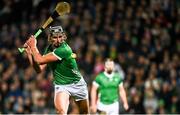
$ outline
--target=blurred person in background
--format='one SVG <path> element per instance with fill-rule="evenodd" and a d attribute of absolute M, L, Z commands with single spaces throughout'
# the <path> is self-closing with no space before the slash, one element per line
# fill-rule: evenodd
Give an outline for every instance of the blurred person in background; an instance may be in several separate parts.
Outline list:
<path fill-rule="evenodd" d="M 54 97 L 54 104 L 57 110 L 58 115 L 59 114 L 67 114 L 69 103 L 69 98 L 72 96 L 75 100 L 79 108 L 79 112 L 82 114 L 86 114 L 89 113 L 88 102 L 88 94 L 86 82 L 84 80 L 77 66 L 75 58 L 75 54 L 74 54 L 69 46 L 65 41 L 67 38 L 61 26 L 53 26 L 55 27 L 50 27 L 50 33 L 48 37 L 49 44 L 45 51 L 44 55 L 42 56 L 39 52 L 37 46 L 37 42 L 34 36 L 31 36 L 26 42 L 24 46 L 25 48 L 26 46 L 26 52 L 28 56 L 30 63 L 38 73 L 42 71 L 48 65 L 51 69 L 53 71 L 54 81 L 55 94 Z"/>
<path fill-rule="evenodd" d="M 93 82 L 92 88 L 91 91 L 91 109 L 92 113 L 96 113 L 96 112 L 100 113 L 113 114 L 118 114 L 119 112 L 119 94 L 122 100 L 124 109 L 127 110 L 128 110 L 129 107 L 127 99 L 125 90 L 123 86 L 123 83 L 122 78 L 121 78 L 119 73 L 115 72 L 114 73 L 115 64 L 114 66 L 114 61 L 110 59 L 107 59 L 105 62 L 105 68 L 104 72 L 102 72 L 98 74 Z M 96 100 L 97 96 L 97 91 L 98 93 L 98 100 Z"/>
<path fill-rule="evenodd" d="M 148 114 L 153 114 L 157 111 L 158 103 L 158 102 L 155 96 L 154 92 L 150 87 L 149 89 L 145 89 L 147 90 L 143 93 L 145 93 L 144 102 L 145 103 L 143 103 L 145 108 L 145 112 Z"/>

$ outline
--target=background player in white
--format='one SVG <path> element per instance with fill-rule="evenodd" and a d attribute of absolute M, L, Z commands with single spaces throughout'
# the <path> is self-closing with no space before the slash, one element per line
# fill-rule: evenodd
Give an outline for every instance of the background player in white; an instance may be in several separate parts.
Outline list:
<path fill-rule="evenodd" d="M 97 111 L 108 114 L 118 114 L 119 112 L 119 94 L 122 100 L 124 109 L 127 110 L 129 108 L 126 96 L 125 88 L 124 90 L 122 78 L 118 72 L 114 72 L 114 61 L 110 59 L 107 59 L 105 62 L 105 68 L 104 72 L 98 74 L 93 82 L 91 92 L 91 111 L 94 113 L 98 112 Z M 97 91 L 98 93 L 98 100 L 97 97 Z"/>

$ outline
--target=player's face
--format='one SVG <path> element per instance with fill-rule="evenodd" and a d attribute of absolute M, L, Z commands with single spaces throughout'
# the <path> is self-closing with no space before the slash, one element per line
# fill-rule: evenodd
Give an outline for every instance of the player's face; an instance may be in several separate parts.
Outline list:
<path fill-rule="evenodd" d="M 58 47 L 60 43 L 61 44 L 65 39 L 64 37 L 66 36 L 62 33 L 55 33 L 53 34 L 49 37 L 49 40 L 50 44 L 51 44 L 56 47 Z"/>
<path fill-rule="evenodd" d="M 113 72 L 114 68 L 114 62 L 112 61 L 106 61 L 105 64 L 105 71 L 110 74 Z"/>

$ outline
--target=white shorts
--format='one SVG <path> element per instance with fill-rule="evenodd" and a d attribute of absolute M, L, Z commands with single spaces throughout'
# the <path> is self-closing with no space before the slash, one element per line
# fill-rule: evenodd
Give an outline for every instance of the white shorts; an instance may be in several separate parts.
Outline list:
<path fill-rule="evenodd" d="M 71 84 L 65 85 L 56 85 L 56 83 L 54 87 L 55 89 L 55 95 L 56 97 L 56 93 L 62 92 L 66 92 L 67 93 L 75 99 L 75 101 L 78 101 L 88 99 L 88 92 L 87 85 L 83 78 L 81 78 L 79 82 Z"/>
<path fill-rule="evenodd" d="M 118 115 L 119 113 L 119 102 L 118 101 L 112 104 L 107 105 L 102 103 L 99 101 L 97 103 L 97 108 L 98 110 L 106 112 L 106 114 L 111 115 Z"/>

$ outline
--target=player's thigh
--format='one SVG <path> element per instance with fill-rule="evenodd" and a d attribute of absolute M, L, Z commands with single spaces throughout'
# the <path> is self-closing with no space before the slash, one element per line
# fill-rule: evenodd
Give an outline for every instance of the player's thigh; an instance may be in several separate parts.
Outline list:
<path fill-rule="evenodd" d="M 67 113 L 67 111 L 69 104 L 69 94 L 66 92 L 57 92 L 59 93 L 55 93 L 54 102 L 54 104 L 56 108 L 58 111 L 58 112 L 63 113 L 63 112 Z"/>
<path fill-rule="evenodd" d="M 86 100 L 82 100 L 76 101 L 76 103 L 78 106 L 80 114 L 88 114 L 89 112 L 89 103 L 88 99 L 84 99 Z"/>

